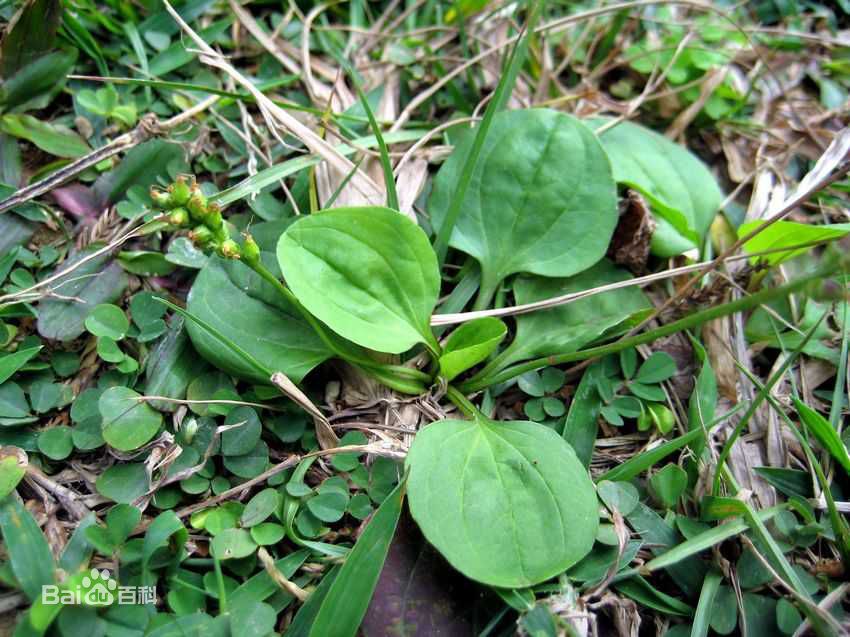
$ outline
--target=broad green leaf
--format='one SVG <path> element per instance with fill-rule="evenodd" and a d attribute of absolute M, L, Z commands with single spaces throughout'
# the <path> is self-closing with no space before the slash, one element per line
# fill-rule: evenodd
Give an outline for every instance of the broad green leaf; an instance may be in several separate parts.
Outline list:
<path fill-rule="evenodd" d="M 0 498 L 4 498 L 10 494 L 25 475 L 28 464 L 28 458 L 26 452 L 18 447 L 10 446 L 3 446 L 0 450 Z"/>
<path fill-rule="evenodd" d="M 171 162 L 181 159 L 183 151 L 179 145 L 160 139 L 152 139 L 132 148 L 114 170 L 100 176 L 94 185 L 94 191 L 100 199 L 109 202 L 115 202 L 121 200 L 132 186 L 147 188 L 157 182 L 157 177 L 168 175 L 168 167 Z"/>
<path fill-rule="evenodd" d="M 286 533 L 285 527 L 276 523 L 264 522 L 250 528 L 250 533 L 253 540 L 260 546 L 268 546 L 276 544 L 282 540 Z"/>
<path fill-rule="evenodd" d="M 266 637 L 273 633 L 277 618 L 277 613 L 273 607 L 266 603 L 256 601 L 232 607 L 230 614 L 230 635 L 243 635 L 247 637 Z"/>
<path fill-rule="evenodd" d="M 525 421 L 492 422 L 480 416 L 476 421 L 445 420 L 430 425 L 418 433 L 407 458 L 410 474 L 408 486 L 410 511 L 426 537 L 447 559 L 451 564 L 469 578 L 498 587 L 518 587 L 531 586 L 563 572 L 587 554 L 593 544 L 598 524 L 597 499 L 592 482 L 570 446 L 552 428 Z"/>
<path fill-rule="evenodd" d="M 501 280 L 514 273 L 524 272 L 553 277 L 569 276 L 585 270 L 604 256 L 618 218 L 615 187 L 609 161 L 591 129 L 570 116 L 547 109 L 531 109 L 497 113 L 494 118 L 480 154 L 449 244 L 474 257 L 482 267 L 482 286 L 477 309 L 484 309 Z M 442 226 L 473 138 L 469 134 L 462 139 L 435 178 L 429 209 L 435 228 Z"/>
<path fill-rule="evenodd" d="M 69 427 L 63 426 L 55 426 L 40 432 L 38 440 L 38 447 L 40 452 L 52 460 L 58 461 L 67 458 L 72 452 L 74 447 L 72 437 L 72 431 Z"/>
<path fill-rule="evenodd" d="M 212 257 L 199 273 L 188 296 L 187 310 L 220 331 L 267 368 L 281 371 L 297 384 L 315 367 L 330 357 L 331 353 L 311 328 L 281 296 L 278 292 L 242 263 Z M 196 350 L 213 365 L 231 374 L 258 382 L 269 383 L 269 378 L 261 377 L 258 372 L 193 321 L 186 321 L 186 329 Z M 262 248 L 268 247 L 257 233 L 255 237 Z M 278 267 L 263 259 L 273 272 Z"/>
<path fill-rule="evenodd" d="M 839 463 L 849 475 L 850 473 L 850 456 L 845 445 L 838 434 L 827 419 L 795 397 L 794 404 L 802 422 L 811 433 L 815 436 L 822 447 L 828 451 L 835 461 Z"/>
<path fill-rule="evenodd" d="M 146 380 L 144 388 L 145 395 L 154 395 L 177 399 L 185 399 L 187 387 L 191 381 L 202 374 L 207 367 L 205 362 L 195 351 L 184 328 L 184 318 L 175 316 L 167 332 L 153 347 L 146 360 L 145 371 Z M 175 411 L 180 404 L 163 401 L 150 401 L 152 406 L 161 411 Z"/>
<path fill-rule="evenodd" d="M 98 405 L 103 421 L 103 437 L 106 442 L 116 449 L 123 451 L 131 451 L 140 447 L 152 439 L 159 430 L 162 424 L 162 415 L 153 409 L 145 402 L 139 400 L 140 394 L 126 387 L 116 386 L 108 389 L 101 395 Z"/>
<path fill-rule="evenodd" d="M 640 192 L 649 202 L 658 224 L 651 243 L 652 252 L 660 257 L 672 256 L 700 246 L 723 199 L 722 193 L 708 167 L 685 148 L 676 144 L 660 134 L 640 125 L 628 121 L 620 123 L 601 134 L 599 139 L 610 159 L 615 180 Z M 589 122 L 592 127 L 597 128 L 609 120 L 600 119 Z"/>
<path fill-rule="evenodd" d="M 640 496 L 635 486 L 628 482 L 614 482 L 603 480 L 597 484 L 597 491 L 600 499 L 612 512 L 616 509 L 622 516 L 628 516 L 635 508 L 639 502 Z"/>
<path fill-rule="evenodd" d="M 0 117 L 0 131 L 17 138 L 27 140 L 48 154 L 63 158 L 77 158 L 89 153 L 90 149 L 84 140 L 76 133 L 69 129 L 39 120 L 29 115 L 21 115 L 7 114 Z"/>
<path fill-rule="evenodd" d="M 464 371 L 483 361 L 494 352 L 507 333 L 507 327 L 501 320 L 490 317 L 484 317 L 461 325 L 450 334 L 443 347 L 443 352 L 439 360 L 441 375 L 450 381 Z"/>
<path fill-rule="evenodd" d="M 247 406 L 239 406 L 229 412 L 224 421 L 225 426 L 232 427 L 222 433 L 220 446 L 222 455 L 229 456 L 236 456 L 250 453 L 256 446 L 260 440 L 262 432 L 262 424 L 255 410 Z"/>
<path fill-rule="evenodd" d="M 779 629 L 784 635 L 793 635 L 804 619 L 792 603 L 783 598 L 777 602 L 776 609 L 776 622 Z"/>
<path fill-rule="evenodd" d="M 716 632 L 721 635 L 727 635 L 732 634 L 736 627 L 738 622 L 738 602 L 735 590 L 730 586 L 719 586 L 716 597 L 716 601 L 710 613 L 710 627 Z"/>
<path fill-rule="evenodd" d="M 287 229 L 278 242 L 277 258 L 286 281 L 303 306 L 338 334 L 364 347 L 388 353 L 401 353 L 421 342 L 438 351 L 429 323 L 440 290 L 440 278 L 436 257 L 424 232 L 409 219 L 400 213 L 382 207 L 333 208 L 301 218 Z"/>
<path fill-rule="evenodd" d="M 167 260 L 161 252 L 145 251 L 123 251 L 119 253 L 117 259 L 120 265 L 128 272 L 145 276 L 164 276 L 173 272 L 176 269 L 176 265 Z"/>
<path fill-rule="evenodd" d="M 174 512 L 169 510 L 161 513 L 155 518 L 146 531 L 142 547 L 142 582 L 148 585 L 152 584 L 149 569 L 149 564 L 154 555 L 160 548 L 168 547 L 175 557 L 175 561 L 181 559 L 184 554 L 184 546 L 188 537 L 188 532 L 181 521 Z M 160 559 L 156 559 L 158 563 L 162 563 Z"/>
<path fill-rule="evenodd" d="M 777 221 L 761 231 L 742 246 L 747 253 L 754 253 L 805 244 L 827 241 L 840 238 L 850 233 L 850 224 L 838 224 L 816 225 L 786 221 Z M 763 261 L 774 265 L 794 257 L 811 251 L 812 246 L 798 248 L 766 255 L 753 257 L 752 262 Z M 738 228 L 738 236 L 742 237 L 747 235 L 764 223 L 757 220 L 744 223 Z"/>
<path fill-rule="evenodd" d="M 127 286 L 127 276 L 117 264 L 109 261 L 108 256 L 99 256 L 70 271 L 55 282 L 50 288 L 61 298 L 47 298 L 38 304 L 38 321 L 37 325 L 39 334 L 47 338 L 65 341 L 73 340 L 83 333 L 85 320 L 93 308 L 99 304 L 115 302 Z M 96 250 L 98 246 L 89 246 L 86 250 L 79 252 L 59 266 L 59 271 L 64 272 Z"/>
<path fill-rule="evenodd" d="M 77 58 L 76 50 L 70 51 L 55 51 L 39 58 L 16 71 L 13 75 L 5 77 L 0 93 L 0 105 L 6 111 L 15 110 L 22 111 L 30 109 L 44 108 L 64 87 L 67 75 L 71 70 Z"/>
<path fill-rule="evenodd" d="M 244 509 L 240 519 L 240 523 L 243 528 L 253 527 L 264 521 L 278 509 L 281 503 L 281 496 L 279 492 L 272 488 L 266 488 L 255 495 L 249 500 Z"/>
<path fill-rule="evenodd" d="M 616 328 L 638 313 L 650 307 L 649 301 L 638 287 L 628 287 L 598 294 L 549 309 L 523 314 L 516 317 L 516 336 L 509 346 L 487 368 L 489 374 L 514 363 L 534 358 L 577 351 L 606 332 Z M 530 275 L 517 277 L 514 283 L 514 293 L 518 304 L 525 304 L 583 291 L 629 279 L 629 274 L 604 259 L 586 271 L 570 278 L 547 278 Z"/>
<path fill-rule="evenodd" d="M 54 560 L 47 542 L 38 525 L 15 493 L 11 493 L 0 501 L 0 529 L 12 571 L 28 599 L 33 602 L 40 597 L 42 586 L 54 583 Z"/>
<path fill-rule="evenodd" d="M 402 481 L 380 506 L 356 542 L 323 599 L 309 631 L 309 637 L 354 637 L 365 614 L 382 569 L 401 514 L 405 486 Z"/>

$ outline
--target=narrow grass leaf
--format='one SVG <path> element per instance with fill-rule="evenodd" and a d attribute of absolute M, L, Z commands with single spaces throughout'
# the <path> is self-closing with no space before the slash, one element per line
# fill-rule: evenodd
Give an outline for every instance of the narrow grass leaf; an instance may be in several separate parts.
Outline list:
<path fill-rule="evenodd" d="M 309 632 L 310 637 L 354 637 L 367 609 L 389 549 L 401 513 L 406 483 L 402 481 L 383 502 L 357 541 L 324 598 Z"/>

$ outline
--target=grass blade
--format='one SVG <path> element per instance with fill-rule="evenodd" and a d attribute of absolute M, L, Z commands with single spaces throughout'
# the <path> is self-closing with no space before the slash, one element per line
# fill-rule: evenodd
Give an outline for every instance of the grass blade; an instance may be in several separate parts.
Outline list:
<path fill-rule="evenodd" d="M 518 41 L 512 51 L 498 85 L 488 105 L 464 164 L 462 172 L 443 223 L 437 233 L 434 244 L 434 248 L 440 265 L 444 264 L 453 228 L 461 211 L 462 205 L 487 134 L 495 114 L 502 109 L 515 84 L 516 79 L 525 60 L 529 39 L 533 33 L 541 9 L 542 1 L 534 4 L 528 18 L 524 35 Z"/>
<path fill-rule="evenodd" d="M 54 583 L 54 561 L 46 540 L 35 520 L 21 502 L 17 494 L 13 492 L 0 501 L 0 528 L 13 573 L 28 599 L 33 602 L 40 598 L 43 586 Z"/>
<path fill-rule="evenodd" d="M 319 609 L 309 633 L 310 637 L 354 637 L 365 614 L 385 561 L 401 512 L 406 481 L 402 480 L 379 507 L 342 566 Z"/>
<path fill-rule="evenodd" d="M 827 419 L 794 396 L 793 402 L 802 422 L 818 441 L 843 468 L 850 475 L 850 454 L 836 431 Z"/>
<path fill-rule="evenodd" d="M 388 148 L 367 98 L 354 71 L 346 61 L 340 60 L 350 78 L 365 112 L 367 116 L 378 145 L 381 163 L 384 176 L 387 199 L 387 207 L 400 212 L 398 196 Z"/>
<path fill-rule="evenodd" d="M 722 575 L 717 571 L 712 570 L 706 575 L 696 611 L 693 619 L 691 631 L 691 637 L 707 637 L 710 626 L 711 615 L 716 594 L 722 580 Z"/>

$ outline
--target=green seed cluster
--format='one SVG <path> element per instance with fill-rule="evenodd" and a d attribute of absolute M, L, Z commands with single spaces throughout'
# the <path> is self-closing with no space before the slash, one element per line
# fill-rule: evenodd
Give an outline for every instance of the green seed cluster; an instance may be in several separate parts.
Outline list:
<path fill-rule="evenodd" d="M 229 237 L 219 205 L 214 202 L 209 202 L 202 192 L 194 176 L 179 175 L 164 191 L 155 187 L 150 188 L 150 196 L 154 207 L 168 213 L 167 219 L 170 224 L 179 228 L 192 227 L 188 235 L 195 245 L 206 251 L 214 251 L 224 258 L 241 259 L 251 266 L 259 261 L 260 250 L 253 238 L 247 236 L 242 247 Z"/>

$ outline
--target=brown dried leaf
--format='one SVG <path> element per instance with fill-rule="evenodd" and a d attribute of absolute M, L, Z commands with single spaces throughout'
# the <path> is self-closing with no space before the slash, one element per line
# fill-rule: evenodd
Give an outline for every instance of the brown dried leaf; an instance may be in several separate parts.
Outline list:
<path fill-rule="evenodd" d="M 608 255 L 616 264 L 625 266 L 634 273 L 644 273 L 649 256 L 651 237 L 657 225 L 644 198 L 637 191 L 629 190 L 626 197 L 620 201 L 620 217 L 609 247 Z"/>

